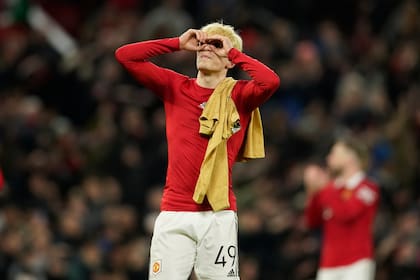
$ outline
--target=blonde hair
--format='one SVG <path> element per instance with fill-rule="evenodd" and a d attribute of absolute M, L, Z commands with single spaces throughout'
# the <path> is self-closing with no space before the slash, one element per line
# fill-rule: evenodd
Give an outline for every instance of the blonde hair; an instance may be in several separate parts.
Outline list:
<path fill-rule="evenodd" d="M 200 29 L 205 32 L 209 35 L 220 35 L 229 38 L 232 43 L 233 47 L 241 51 L 242 51 L 243 45 L 242 39 L 239 34 L 235 31 L 233 26 L 217 22 L 216 22 L 205 25 Z"/>

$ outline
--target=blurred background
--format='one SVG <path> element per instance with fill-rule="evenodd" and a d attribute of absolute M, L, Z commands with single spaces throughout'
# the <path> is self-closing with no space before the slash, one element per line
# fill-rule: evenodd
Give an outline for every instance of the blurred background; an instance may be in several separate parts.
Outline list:
<path fill-rule="evenodd" d="M 7 183 L 0 194 L 0 279 L 21 279 L 118 280 L 147 279 L 149 245 L 154 220 L 157 214 L 166 170 L 165 120 L 161 102 L 149 91 L 133 81 L 114 58 L 114 50 L 124 44 L 142 40 L 177 36 L 189 28 L 199 28 L 206 23 L 221 20 L 236 27 L 244 40 L 244 52 L 272 67 L 281 77 L 281 87 L 262 108 L 266 142 L 267 159 L 236 165 L 234 172 L 234 185 L 238 199 L 241 280 L 279 279 L 296 280 L 313 279 L 316 271 L 320 245 L 320 233 L 307 230 L 301 221 L 305 198 L 302 183 L 302 170 L 309 160 L 322 161 L 334 138 L 347 130 L 354 132 L 370 146 L 372 159 L 369 173 L 380 185 L 382 199 L 375 227 L 377 279 L 420 280 L 420 2 L 415 0 L 266 0 L 166 0 L 162 1 L 130 0 L 0 0 L 0 165 Z M 156 63 L 192 76 L 196 75 L 194 53 L 179 52 L 155 58 Z M 249 78 L 236 68 L 231 74 L 237 78 Z"/>

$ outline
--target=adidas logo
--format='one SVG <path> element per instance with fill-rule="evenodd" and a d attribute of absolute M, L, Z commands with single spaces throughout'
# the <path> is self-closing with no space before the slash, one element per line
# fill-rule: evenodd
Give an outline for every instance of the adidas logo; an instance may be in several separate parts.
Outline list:
<path fill-rule="evenodd" d="M 200 104 L 197 106 L 202 109 L 204 109 L 207 102 L 204 102 Z"/>
<path fill-rule="evenodd" d="M 237 276 L 236 273 L 234 269 L 231 269 L 227 275 L 227 277 L 236 277 Z"/>

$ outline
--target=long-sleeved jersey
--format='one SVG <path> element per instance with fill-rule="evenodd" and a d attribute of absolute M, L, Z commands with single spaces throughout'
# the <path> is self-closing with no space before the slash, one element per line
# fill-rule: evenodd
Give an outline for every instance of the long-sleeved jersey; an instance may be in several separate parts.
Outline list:
<path fill-rule="evenodd" d="M 309 227 L 315 228 L 321 226 L 323 232 L 320 267 L 327 268 L 348 265 L 362 259 L 373 259 L 373 236 L 372 229 L 377 209 L 379 198 L 379 193 L 377 185 L 373 182 L 367 179 L 364 175 L 359 173 L 353 176 L 349 181 L 346 186 L 337 186 L 336 182 L 332 181 L 319 192 L 309 198 L 308 204 L 305 210 L 305 219 Z"/>
<path fill-rule="evenodd" d="M 154 92 L 164 103 L 166 119 L 166 133 L 168 148 L 168 164 L 166 180 L 161 205 L 161 210 L 172 211 L 201 211 L 212 210 L 206 199 L 202 204 L 198 204 L 193 201 L 193 194 L 209 139 L 199 134 L 199 117 L 202 112 L 204 104 L 208 100 L 214 89 L 200 87 L 194 79 L 166 68 L 160 67 L 149 61 L 151 57 L 179 50 L 179 38 L 168 38 L 141 42 L 125 45 L 116 50 L 116 58 L 129 72 L 140 83 Z M 250 57 L 236 49 L 232 48 L 228 54 L 229 60 L 248 73 L 251 78 L 250 80 L 241 80 L 236 83 L 231 95 L 240 116 L 240 122 L 242 129 L 229 138 L 227 143 L 229 174 L 229 194 L 230 210 L 236 210 L 236 199 L 232 189 L 232 181 L 231 176 L 232 168 L 243 141 L 252 111 L 266 101 L 275 91 L 279 85 L 279 78 L 275 72 L 257 60 Z"/>
<path fill-rule="evenodd" d="M 0 168 L 0 190 L 2 190 L 5 184 L 5 182 L 2 170 Z"/>

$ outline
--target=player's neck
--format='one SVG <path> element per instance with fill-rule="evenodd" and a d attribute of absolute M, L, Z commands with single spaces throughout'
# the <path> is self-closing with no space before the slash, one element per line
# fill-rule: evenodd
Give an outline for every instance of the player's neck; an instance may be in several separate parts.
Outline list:
<path fill-rule="evenodd" d="M 346 182 L 355 175 L 363 171 L 359 166 L 349 166 L 344 170 L 340 176 L 340 180 L 343 180 L 341 181 Z"/>
<path fill-rule="evenodd" d="M 215 72 L 207 72 L 199 71 L 197 75 L 197 84 L 202 87 L 214 89 L 222 80 L 226 78 L 226 73 L 225 71 Z"/>

